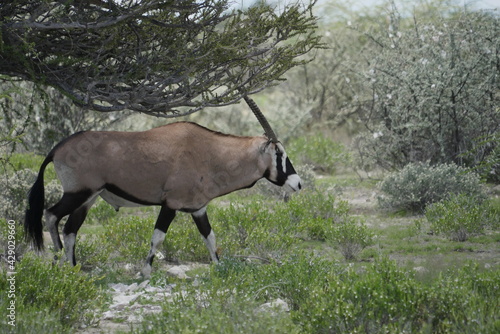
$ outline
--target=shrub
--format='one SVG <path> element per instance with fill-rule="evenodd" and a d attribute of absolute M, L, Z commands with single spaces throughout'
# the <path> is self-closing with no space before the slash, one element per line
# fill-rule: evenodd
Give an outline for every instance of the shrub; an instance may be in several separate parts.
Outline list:
<path fill-rule="evenodd" d="M 413 273 L 400 269 L 395 262 L 382 259 L 359 270 L 348 268 L 341 273 L 332 271 L 325 275 L 325 280 L 311 284 L 308 298 L 300 305 L 300 310 L 294 313 L 294 320 L 303 324 L 303 332 L 318 333 L 418 333 L 422 332 L 443 333 L 494 333 L 498 328 L 497 310 L 498 306 L 500 277 L 497 271 L 479 272 L 477 265 L 462 268 L 442 276 L 430 286 L 426 286 L 415 279 Z"/>
<path fill-rule="evenodd" d="M 224 208 L 220 207 L 214 210 L 212 215 L 214 224 L 223 252 L 228 255 L 255 255 L 263 257 L 278 257 L 289 249 L 293 245 L 295 236 L 293 225 L 290 220 L 289 214 L 279 208 L 285 205 L 284 203 L 277 203 L 273 201 L 271 203 L 261 200 L 248 203 L 233 203 L 228 207 Z"/>
<path fill-rule="evenodd" d="M 494 221 L 500 218 L 497 214 L 494 218 L 494 212 L 490 210 L 488 202 L 478 203 L 476 199 L 463 194 L 449 196 L 448 199 L 433 204 L 426 208 L 425 215 L 431 226 L 433 232 L 437 234 L 443 234 L 455 241 L 466 241 L 472 235 L 482 233 L 485 227 Z"/>
<path fill-rule="evenodd" d="M 244 333 L 271 333 L 296 334 L 300 333 L 298 326 L 293 323 L 289 315 L 283 311 L 274 310 L 258 311 L 259 304 L 246 296 L 242 296 L 226 289 L 217 291 L 206 291 L 202 294 L 191 289 L 191 291 L 184 291 L 182 295 L 172 301 L 163 304 L 163 309 L 160 314 L 147 316 L 143 322 L 133 330 L 133 333 L 170 333 L 174 334 L 181 333 L 219 333 L 223 334 Z"/>
<path fill-rule="evenodd" d="M 355 220 L 351 218 L 345 222 L 335 225 L 329 237 L 329 239 L 333 241 L 346 260 L 354 260 L 361 250 L 362 250 L 373 243 L 372 234 L 364 224 L 356 222 Z"/>
<path fill-rule="evenodd" d="M 193 222 L 191 216 L 187 214 L 178 214 L 170 226 L 165 238 L 163 245 L 163 250 L 167 260 L 172 261 L 176 261 L 180 260 L 185 261 L 191 261 L 210 262 L 210 256 L 205 244 L 197 228 Z M 218 221 L 212 217 L 212 210 L 209 206 L 208 213 L 211 225 L 215 232 L 217 245 L 220 247 L 226 231 L 218 228 Z"/>
<path fill-rule="evenodd" d="M 476 140 L 473 148 L 467 152 L 463 154 L 464 158 L 473 160 L 475 156 L 479 155 L 484 156 L 482 160 L 474 169 L 482 178 L 488 182 L 500 184 L 500 144 L 500 132 L 496 132 L 490 136 L 481 137 Z"/>
<path fill-rule="evenodd" d="M 347 162 L 349 158 L 349 155 L 346 151 L 344 146 L 326 137 L 320 133 L 312 135 L 299 137 L 289 142 L 287 146 L 287 153 L 292 161 L 295 163 L 313 165 L 315 170 L 317 170 L 329 173 L 333 173 L 338 166 Z"/>
<path fill-rule="evenodd" d="M 104 240 L 103 236 L 95 235 L 90 235 L 88 234 L 84 236 L 79 235 L 78 239 L 76 243 L 75 252 L 76 261 L 84 268 L 95 269 L 102 266 L 106 263 L 110 256 L 112 251 L 113 245 L 111 244 L 111 240 Z M 144 254 L 143 257 L 145 259 L 147 254 Z"/>
<path fill-rule="evenodd" d="M 371 133 L 358 138 L 358 148 L 365 164 L 374 164 L 387 169 L 398 169 L 410 163 L 429 161 L 433 164 L 446 163 L 456 163 L 462 166 L 473 167 L 487 161 L 487 151 L 482 149 L 475 151 L 476 139 L 489 136 L 498 131 L 500 121 L 498 88 L 497 70 L 498 60 L 495 51 L 500 40 L 497 29 L 498 17 L 495 13 L 486 11 L 472 11 L 462 8 L 437 17 L 431 12 L 423 15 L 416 13 L 405 17 L 394 8 L 387 15 L 390 22 L 379 24 L 384 29 L 374 29 L 368 34 L 376 50 L 368 48 L 374 56 L 369 59 L 369 65 L 360 76 L 366 88 L 359 94 L 367 94 L 371 101 L 360 108 L 360 114 Z M 491 143 L 489 150 L 499 145 L 497 141 Z"/>
<path fill-rule="evenodd" d="M 131 263 L 137 263 L 144 261 L 150 249 L 151 241 L 155 222 L 154 218 L 144 218 L 133 216 L 108 222 L 104 224 L 104 232 L 98 235 L 99 242 L 97 243 L 105 247 L 102 251 L 111 253 L 110 255 Z M 90 243 L 89 248 L 90 252 L 92 247 Z"/>
<path fill-rule="evenodd" d="M 50 310 L 39 308 L 38 306 L 24 305 L 20 305 L 17 302 L 16 309 L 15 327 L 10 325 L 5 321 L 0 322 L 0 332 L 7 334 L 45 333 L 56 334 L 66 334 L 74 333 L 74 329 L 66 325 L 61 324 L 59 315 L 55 312 Z M 3 297 L 0 297 L 0 306 L 4 311 L 11 305 L 8 304 L 9 300 L 8 299 L 2 300 Z"/>
<path fill-rule="evenodd" d="M 4 192 L 0 199 L 0 207 L 1 217 L 6 219 L 0 219 L 0 251 L 3 255 L 7 249 L 7 220 L 13 220 L 16 222 L 15 227 L 16 253 L 19 257 L 25 251 L 27 244 L 23 242 L 24 238 L 24 229 L 20 226 L 24 220 L 24 216 L 27 205 L 27 195 L 36 177 L 36 173 L 28 169 L 24 169 L 0 178 L 0 187 Z M 45 184 L 45 200 L 48 205 L 53 205 L 60 199 L 61 193 L 61 186 L 55 181 L 51 181 Z"/>
<path fill-rule="evenodd" d="M 316 217 L 324 219 L 332 219 L 336 222 L 341 222 L 345 220 L 348 214 L 349 210 L 348 202 L 344 200 L 340 200 L 334 195 L 327 191 L 315 190 L 307 190 L 307 189 L 292 197 L 285 207 L 295 219 L 299 219 L 305 216 Z"/>
<path fill-rule="evenodd" d="M 85 221 L 86 224 L 92 223 L 101 225 L 102 224 L 106 224 L 107 221 L 117 218 L 118 214 L 116 210 L 109 204 L 100 198 L 98 198 L 95 204 L 91 208 L 88 213 L 87 217 Z"/>
<path fill-rule="evenodd" d="M 35 180 L 38 173 L 28 169 L 23 169 L 8 176 L 0 178 L 0 186 L 4 191 L 4 196 L 0 197 L 0 209 L 2 213 L 2 216 L 20 222 L 24 220 L 24 215 L 27 205 L 27 195 Z M 60 199 L 62 195 L 61 186 L 57 181 L 53 180 L 45 184 L 45 202 L 46 207 L 53 205 Z"/>
<path fill-rule="evenodd" d="M 428 163 L 417 163 L 405 166 L 401 171 L 390 174 L 379 184 L 380 189 L 385 195 L 379 196 L 378 200 L 380 205 L 385 208 L 390 208 L 398 210 L 407 210 L 419 212 L 423 211 L 428 204 L 434 203 L 446 198 L 452 194 L 456 194 L 463 193 L 467 196 L 479 200 L 483 200 L 485 196 L 479 177 L 465 168 L 452 164 L 443 164 L 432 166 Z"/>
<path fill-rule="evenodd" d="M 16 284 L 17 302 L 20 306 L 31 310 L 35 309 L 48 311 L 52 314 L 57 314 L 60 323 L 65 326 L 73 326 L 77 324 L 90 324 L 95 321 L 96 311 L 103 305 L 105 297 L 95 284 L 96 278 L 92 278 L 80 271 L 80 266 L 73 267 L 69 264 L 54 265 L 49 261 L 30 253 L 26 253 L 22 260 L 16 265 Z"/>

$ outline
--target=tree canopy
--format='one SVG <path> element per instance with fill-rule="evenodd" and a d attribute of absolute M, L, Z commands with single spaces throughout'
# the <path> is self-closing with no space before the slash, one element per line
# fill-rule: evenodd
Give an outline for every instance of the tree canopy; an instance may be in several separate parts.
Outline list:
<path fill-rule="evenodd" d="M 221 106 L 236 103 L 245 95 L 258 92 L 282 79 L 283 74 L 292 67 L 308 61 L 302 56 L 320 45 L 320 39 L 315 33 L 316 19 L 312 14 L 313 2 L 307 5 L 291 5 L 279 10 L 262 2 L 244 10 L 229 10 L 228 1 L 158 0 L 13 0 L 0 2 L 0 73 L 9 79 L 16 78 L 54 87 L 70 97 L 77 105 L 103 112 L 129 110 L 166 117 L 172 117 L 189 114 L 208 106 Z"/>

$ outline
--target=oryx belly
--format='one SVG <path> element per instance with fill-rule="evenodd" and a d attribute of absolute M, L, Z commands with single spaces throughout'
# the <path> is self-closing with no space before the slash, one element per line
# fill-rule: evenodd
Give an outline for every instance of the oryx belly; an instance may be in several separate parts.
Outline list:
<path fill-rule="evenodd" d="M 105 189 L 100 194 L 100 195 L 103 199 L 117 210 L 122 207 L 137 207 L 144 206 L 147 204 L 142 204 L 131 201 L 117 195 Z"/>

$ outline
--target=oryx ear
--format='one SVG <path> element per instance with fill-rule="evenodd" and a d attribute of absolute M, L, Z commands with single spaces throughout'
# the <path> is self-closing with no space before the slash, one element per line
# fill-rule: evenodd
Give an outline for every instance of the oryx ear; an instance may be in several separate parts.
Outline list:
<path fill-rule="evenodd" d="M 266 153 L 264 152 L 269 151 L 269 148 L 274 145 L 270 145 L 273 143 L 272 142 L 271 140 L 267 140 L 267 141 L 262 144 L 261 144 L 260 148 L 260 152 L 262 153 Z"/>

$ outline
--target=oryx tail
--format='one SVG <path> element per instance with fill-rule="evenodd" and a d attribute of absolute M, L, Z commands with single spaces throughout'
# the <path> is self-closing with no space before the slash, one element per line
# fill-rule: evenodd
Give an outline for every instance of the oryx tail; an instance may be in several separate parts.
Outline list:
<path fill-rule="evenodd" d="M 41 166 L 36 180 L 29 192 L 28 197 L 28 209 L 26 210 L 24 224 L 25 235 L 26 239 L 32 243 L 37 250 L 41 250 L 44 248 L 43 239 L 43 230 L 42 219 L 44 207 L 44 172 L 48 164 L 52 162 L 54 154 L 52 150 L 47 157 L 46 157 Z"/>

